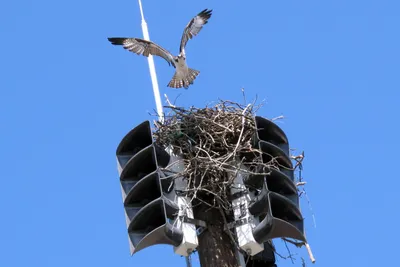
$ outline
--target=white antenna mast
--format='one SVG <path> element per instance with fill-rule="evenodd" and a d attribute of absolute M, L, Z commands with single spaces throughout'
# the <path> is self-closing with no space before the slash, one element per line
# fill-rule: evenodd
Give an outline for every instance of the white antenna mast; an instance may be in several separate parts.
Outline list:
<path fill-rule="evenodd" d="M 181 228 L 184 234 L 182 243 L 178 247 L 174 247 L 174 252 L 181 255 L 186 257 L 186 262 L 188 267 L 191 267 L 190 255 L 193 250 L 198 246 L 198 241 L 197 236 L 196 229 L 195 225 L 182 221 L 181 224 L 182 224 Z M 163 123 L 164 116 L 158 84 L 154 63 L 152 55 L 149 55 L 148 60 L 149 68 L 153 87 L 153 91 L 156 104 L 157 112 L 159 116 L 159 121 Z M 193 213 L 192 208 L 187 204 L 188 200 L 184 197 L 179 196 L 177 199 L 179 207 L 180 207 L 179 212 L 182 213 L 186 212 L 188 217 L 193 219 Z M 143 34 L 144 39 L 150 42 L 150 39 L 147 24 L 144 17 L 142 5 L 141 0 L 138 0 L 142 19 L 141 23 Z"/>
<path fill-rule="evenodd" d="M 148 55 L 148 62 L 151 79 L 153 88 L 154 97 L 155 99 L 157 112 L 159 119 L 160 122 L 163 122 L 164 117 L 163 108 L 161 103 L 161 99 L 158 84 L 157 78 L 154 61 L 152 55 Z M 142 17 L 141 23 L 143 34 L 144 39 L 148 41 L 150 41 L 149 33 L 148 29 L 147 24 L 144 17 L 142 5 L 141 0 L 138 0 L 141 14 L 141 19 Z"/>

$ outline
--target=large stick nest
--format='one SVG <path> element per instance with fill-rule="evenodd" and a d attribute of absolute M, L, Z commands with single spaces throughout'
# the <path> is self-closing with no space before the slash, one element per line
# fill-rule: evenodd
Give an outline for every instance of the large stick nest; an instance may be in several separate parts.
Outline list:
<path fill-rule="evenodd" d="M 273 158 L 268 162 L 263 162 L 263 153 L 257 148 L 255 137 L 257 131 L 255 123 L 255 112 L 262 106 L 253 104 L 243 105 L 229 101 L 220 101 L 216 105 L 203 108 L 192 107 L 188 109 L 171 105 L 166 107 L 170 111 L 162 123 L 156 122 L 154 134 L 156 143 L 163 148 L 169 148 L 184 161 L 184 170 L 171 176 L 182 177 L 187 181 L 187 187 L 181 193 L 191 198 L 191 205 L 204 204 L 220 210 L 225 224 L 227 223 L 226 215 L 231 216 L 232 212 L 230 197 L 232 188 L 235 188 L 235 178 L 239 172 L 249 175 L 268 175 L 271 168 L 278 168 L 278 162 Z M 304 157 L 304 152 L 300 155 L 293 157 L 300 172 L 297 186 L 306 185 L 301 176 L 302 164 Z M 299 247 L 306 243 L 300 242 L 295 242 L 283 237 L 286 246 L 286 241 Z M 278 253 L 273 248 L 277 255 L 285 259 L 289 258 L 293 260 L 290 250 L 289 256 L 285 257 Z M 308 244 L 306 244 L 311 260 L 315 261 Z M 250 188 L 257 194 L 258 189 Z M 236 243 L 231 233 L 230 238 Z M 299 194 L 305 193 L 304 188 Z"/>
<path fill-rule="evenodd" d="M 157 144 L 164 148 L 170 147 L 174 153 L 181 156 L 185 163 L 185 170 L 179 174 L 187 179 L 187 187 L 184 193 L 192 199 L 213 207 L 222 207 L 226 210 L 230 208 L 229 194 L 238 171 L 252 174 L 257 169 L 258 173 L 263 172 L 268 172 L 269 167 L 273 166 L 275 162 L 263 163 L 260 151 L 253 146 L 256 129 L 254 117 L 259 107 L 253 104 L 243 105 L 229 101 L 220 101 L 215 106 L 202 108 L 193 107 L 186 109 L 181 107 L 169 106 L 170 112 L 165 118 L 164 123 L 156 123 L 155 137 Z"/>

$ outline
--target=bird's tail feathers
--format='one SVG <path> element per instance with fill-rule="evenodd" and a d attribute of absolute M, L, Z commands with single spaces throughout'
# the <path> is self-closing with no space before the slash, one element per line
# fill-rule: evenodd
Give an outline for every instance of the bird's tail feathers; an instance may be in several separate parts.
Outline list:
<path fill-rule="evenodd" d="M 175 88 L 180 88 L 184 87 L 186 89 L 192 84 L 198 75 L 199 75 L 200 71 L 189 68 L 187 73 L 185 77 L 182 78 L 178 76 L 177 72 L 176 72 L 171 80 L 168 85 L 168 87 Z"/>

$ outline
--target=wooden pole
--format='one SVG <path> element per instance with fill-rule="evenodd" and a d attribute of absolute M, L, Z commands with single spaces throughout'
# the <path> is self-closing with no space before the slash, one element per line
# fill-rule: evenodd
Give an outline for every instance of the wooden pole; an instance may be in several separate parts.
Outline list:
<path fill-rule="evenodd" d="M 194 210 L 195 218 L 206 222 L 207 228 L 198 236 L 199 242 L 198 251 L 201 267 L 241 267 L 237 257 L 237 249 L 227 232 L 224 231 L 224 221 L 220 211 L 215 208 L 211 208 L 207 205 L 203 204 L 197 206 Z"/>

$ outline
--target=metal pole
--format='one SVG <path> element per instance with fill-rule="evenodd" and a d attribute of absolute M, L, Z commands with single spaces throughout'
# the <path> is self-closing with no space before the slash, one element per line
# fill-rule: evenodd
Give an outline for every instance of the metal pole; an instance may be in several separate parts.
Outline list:
<path fill-rule="evenodd" d="M 186 257 L 186 266 L 188 267 L 192 267 L 191 260 L 190 256 L 186 256 L 185 259 Z"/>
<path fill-rule="evenodd" d="M 154 96 L 156 104 L 157 113 L 160 122 L 163 122 L 164 118 L 163 108 L 161 103 L 161 99 L 159 89 L 157 78 L 154 61 L 152 55 L 149 55 L 148 60 L 149 69 L 152 83 Z M 142 5 L 141 0 L 138 0 L 140 9 L 141 17 L 142 18 L 141 23 L 143 34 L 143 38 L 146 40 L 150 41 L 149 33 L 148 29 L 147 24 L 144 17 Z"/>
<path fill-rule="evenodd" d="M 152 83 L 154 96 L 156 104 L 157 113 L 159 118 L 159 121 L 162 122 L 164 121 L 164 117 L 163 108 L 161 103 L 161 99 L 159 89 L 157 78 L 154 61 L 152 55 L 149 55 L 148 60 L 149 69 Z M 149 33 L 147 24 L 144 17 L 144 14 L 142 5 L 141 0 L 138 0 L 140 9 L 141 17 L 142 18 L 141 23 L 143 35 L 143 38 L 148 41 L 150 41 Z M 187 267 L 191 267 L 191 264 L 190 255 L 186 257 L 186 261 Z"/>

